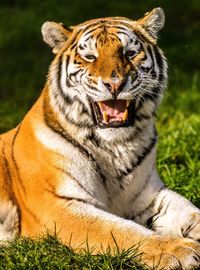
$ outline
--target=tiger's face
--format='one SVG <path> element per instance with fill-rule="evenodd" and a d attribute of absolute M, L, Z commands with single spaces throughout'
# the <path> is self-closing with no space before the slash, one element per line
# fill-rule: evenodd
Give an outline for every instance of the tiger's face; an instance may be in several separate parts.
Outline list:
<path fill-rule="evenodd" d="M 146 64 L 141 62 L 144 60 L 144 53 L 142 49 L 142 44 L 137 36 L 131 31 L 129 27 L 121 27 L 120 31 L 116 31 L 116 25 L 109 27 L 106 22 L 98 25 L 95 35 L 88 40 L 87 32 L 82 36 L 78 44 L 77 55 L 78 61 L 83 63 L 84 69 L 82 78 L 79 82 L 83 87 L 85 92 L 91 100 L 97 123 L 102 127 L 121 126 L 130 124 L 133 118 L 131 114 L 133 113 L 130 109 L 132 108 L 131 104 L 136 93 L 140 91 L 142 80 L 142 75 L 143 73 L 141 68 Z"/>
<path fill-rule="evenodd" d="M 65 28 L 61 25 L 51 22 L 44 23 L 42 30 L 44 39 L 53 49 L 57 55 L 53 64 L 54 69 L 59 68 L 57 74 L 63 94 L 72 100 L 77 98 L 82 100 L 86 105 L 90 104 L 91 110 L 89 110 L 94 117 L 96 123 L 100 127 L 106 128 L 111 127 L 125 127 L 133 125 L 136 111 L 136 105 L 148 94 L 155 95 L 154 89 L 160 87 L 164 79 L 164 58 L 156 45 L 157 32 L 164 25 L 164 16 L 161 9 L 156 9 L 138 21 L 132 21 L 126 18 L 117 17 L 92 20 L 70 28 Z"/>

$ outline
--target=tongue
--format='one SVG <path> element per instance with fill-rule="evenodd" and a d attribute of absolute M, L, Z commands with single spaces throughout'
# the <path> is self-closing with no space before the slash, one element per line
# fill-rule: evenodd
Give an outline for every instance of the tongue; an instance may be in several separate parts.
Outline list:
<path fill-rule="evenodd" d="M 103 101 L 98 103 L 101 111 L 102 115 L 105 115 L 106 112 L 106 116 L 109 122 L 118 121 L 122 122 L 123 115 L 126 109 L 126 100 L 106 100 L 108 101 Z"/>

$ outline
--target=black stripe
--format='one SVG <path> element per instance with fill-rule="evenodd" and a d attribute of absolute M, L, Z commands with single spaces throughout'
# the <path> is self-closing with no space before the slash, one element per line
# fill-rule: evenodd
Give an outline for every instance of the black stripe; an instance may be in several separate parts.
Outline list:
<path fill-rule="evenodd" d="M 162 93 L 162 90 L 158 87 L 156 87 L 151 90 L 151 93 L 149 93 L 143 92 L 145 93 L 141 96 L 140 97 L 139 101 L 137 105 L 136 110 L 137 111 L 141 110 L 142 107 L 144 107 L 146 101 L 150 100 L 151 101 L 156 105 L 154 106 L 157 106 L 157 102 L 159 95 L 157 94 Z M 153 114 L 155 113 L 154 111 Z"/>
<path fill-rule="evenodd" d="M 59 195 L 52 191 L 47 189 L 44 190 L 50 193 L 55 197 L 59 199 L 65 200 L 65 201 L 69 202 L 74 200 L 80 202 L 88 204 L 90 203 L 85 200 L 79 198 L 66 196 Z"/>
<path fill-rule="evenodd" d="M 155 61 L 153 61 L 154 59 L 154 58 L 151 46 L 149 44 L 147 47 L 147 50 L 153 62 Z"/>
<path fill-rule="evenodd" d="M 157 217 L 157 219 L 165 215 L 170 205 L 170 203 L 169 201 L 166 207 L 165 206 L 165 211 L 160 215 Z M 161 203 L 159 209 L 160 207 L 158 214 L 157 212 L 157 216 L 161 211 L 163 209 L 163 205 L 162 204 L 165 198 L 165 196 Z"/>
<path fill-rule="evenodd" d="M 135 217 L 139 217 L 137 216 L 141 217 L 143 215 L 151 208 L 155 205 L 157 197 L 157 193 L 155 197 L 153 200 L 152 200 L 150 204 L 141 211 L 137 213 Z M 158 192 L 158 193 L 166 187 L 164 185 Z"/>
<path fill-rule="evenodd" d="M 146 115 L 142 113 L 138 113 L 138 115 L 136 112 L 135 119 L 140 122 L 144 120 L 148 120 L 153 116 Z"/>
<path fill-rule="evenodd" d="M 134 131 L 135 136 L 138 136 L 143 130 L 143 128 L 136 126 L 136 122 L 134 128 L 135 126 L 135 133 Z"/>
<path fill-rule="evenodd" d="M 139 81 L 135 84 L 133 86 L 129 91 L 129 92 L 134 89 L 134 93 L 135 92 L 137 87 L 142 83 L 141 80 L 138 80 Z M 138 76 L 134 78 L 132 82 L 137 80 L 138 77 Z M 137 89 L 137 91 L 138 91 L 138 90 Z"/>
<path fill-rule="evenodd" d="M 78 66 L 79 67 L 81 67 L 79 66 L 83 63 L 75 59 L 74 60 L 74 64 Z M 75 57 L 78 55 L 77 52 Z"/>
<path fill-rule="evenodd" d="M 118 29 L 127 30 L 127 27 L 130 31 L 131 29 L 134 33 L 135 34 L 135 32 L 133 30 L 133 29 L 128 21 L 126 22 L 123 21 L 123 22 L 117 19 L 116 20 L 110 21 L 106 23 L 106 27 L 111 28 Z M 118 23 L 118 25 L 115 24 Z M 113 23 L 114 21 L 114 25 Z M 120 27 L 119 25 L 120 23 Z"/>
<path fill-rule="evenodd" d="M 76 47 L 78 42 L 76 40 L 71 46 L 70 50 L 72 50 Z"/>
<path fill-rule="evenodd" d="M 163 59 L 161 54 L 158 48 L 156 47 L 158 46 L 154 46 L 155 57 L 160 70 L 159 71 L 159 81 L 162 82 L 164 77 L 163 74 L 163 65 L 164 67 L 163 63 Z"/>
<path fill-rule="evenodd" d="M 79 185 L 81 189 L 83 189 L 89 196 L 93 197 L 92 193 L 91 195 L 90 193 L 77 179 L 68 172 L 62 168 L 56 166 L 56 168 L 54 165 L 54 168 L 60 171 L 64 174 L 68 176 L 69 177 Z"/>
<path fill-rule="evenodd" d="M 82 80 L 82 77 L 87 73 L 87 69 L 85 69 L 85 70 L 80 76 L 80 80 Z"/>
<path fill-rule="evenodd" d="M 75 200 L 76 201 L 88 204 L 88 203 L 90 203 L 85 200 L 78 198 L 73 197 L 69 197 L 61 196 L 57 195 L 58 198 L 69 201 Z"/>
<path fill-rule="evenodd" d="M 16 140 L 19 133 L 21 129 L 21 123 L 18 127 L 16 132 L 13 138 L 12 145 L 11 149 L 12 149 L 11 155 L 13 162 L 14 163 L 18 178 L 19 182 L 20 182 L 20 186 L 25 194 L 26 194 L 25 187 L 23 183 L 22 179 L 20 175 L 19 168 L 16 160 L 15 157 L 14 151 L 15 145 Z M 27 208 L 26 203 L 23 202 L 22 197 L 21 199 L 21 203 L 22 203 L 25 210 L 31 215 L 33 219 L 37 221 L 39 224 L 39 219 L 37 217 L 31 210 Z"/>
<path fill-rule="evenodd" d="M 28 215 L 31 215 L 34 220 L 38 223 L 40 224 L 40 221 L 35 213 L 29 209 L 26 205 L 26 203 L 24 203 L 21 199 L 21 203 L 23 204 L 23 207 L 25 210 L 26 211 L 30 214 Z"/>
<path fill-rule="evenodd" d="M 73 125 L 77 126 L 75 127 L 84 128 L 90 128 L 94 125 L 92 124 L 90 124 L 84 121 L 85 122 L 77 122 L 71 118 L 70 117 L 70 116 L 65 113 L 65 108 L 63 107 L 59 104 L 58 103 L 58 107 L 60 112 L 65 118 L 65 120 Z M 82 111 L 84 114 L 84 107 Z M 69 102 L 68 104 L 70 104 Z M 86 111 L 85 113 L 87 113 Z"/>
<path fill-rule="evenodd" d="M 85 39 L 85 42 L 89 41 L 87 40 L 94 38 L 90 35 L 89 37 Z"/>
<path fill-rule="evenodd" d="M 69 79 L 67 77 L 66 80 L 66 85 L 68 88 L 72 87 L 72 85 Z"/>
<path fill-rule="evenodd" d="M 141 191 L 138 191 L 135 195 L 133 199 L 132 197 L 131 203 L 130 201 L 131 205 L 138 199 L 145 189 L 146 188 L 150 178 L 152 175 L 154 168 L 153 166 L 153 169 L 146 178 L 140 190 Z"/>
<path fill-rule="evenodd" d="M 85 32 L 84 36 L 86 37 L 87 35 L 92 33 L 93 31 L 97 30 L 97 29 L 102 27 L 103 26 L 101 25 L 106 23 L 106 27 L 104 27 L 104 29 L 107 28 L 112 28 L 117 29 L 115 28 L 122 30 L 127 30 L 127 28 L 130 29 L 130 25 L 128 23 L 120 22 L 120 24 L 125 26 L 125 28 L 124 28 L 121 26 L 117 26 L 112 23 L 114 22 L 109 22 L 105 20 L 100 20 L 100 21 L 92 23 L 85 27 L 83 30 Z M 89 28 L 91 28 L 93 29 L 89 30 L 88 32 L 86 32 Z M 94 27 L 96 28 L 92 28 L 93 27 Z M 115 21 L 114 23 L 116 23 Z M 98 26 L 96 27 L 94 26 Z"/>
<path fill-rule="evenodd" d="M 62 67 L 63 61 L 62 54 L 58 59 L 58 65 L 57 74 L 57 78 L 56 83 L 57 81 L 57 87 L 56 87 L 59 91 L 60 94 L 62 98 L 66 103 L 71 104 L 75 101 L 77 101 L 81 104 L 83 108 L 83 112 L 88 113 L 89 116 L 89 112 L 87 108 L 84 103 L 77 98 L 79 97 L 74 97 L 73 100 L 67 94 L 63 92 L 61 82 Z M 75 76 L 81 70 L 79 70 L 69 75 L 68 74 L 68 78 L 70 76 Z M 66 61 L 66 66 L 68 66 L 69 62 L 69 56 L 67 56 Z M 69 78 L 66 79 L 69 80 Z M 68 84 L 70 83 L 69 81 Z"/>
<path fill-rule="evenodd" d="M 90 113 L 89 113 L 88 109 L 82 101 L 80 101 L 77 97 L 72 100 L 68 95 L 63 92 L 61 82 L 61 78 L 62 70 L 63 58 L 61 54 L 59 58 L 58 57 L 57 74 L 57 78 L 56 83 L 59 94 L 65 104 L 72 105 L 74 101 L 75 101 L 79 102 L 82 107 L 82 112 L 88 115 L 88 117 L 90 117 Z M 60 111 L 65 117 L 69 122 L 79 127 L 87 127 L 89 128 L 93 125 L 86 123 L 80 123 L 73 120 L 68 116 L 65 113 L 65 108 L 60 105 L 62 104 L 58 104 L 59 109 Z M 57 94 L 54 90 L 53 95 L 54 93 L 54 98 L 57 99 Z M 69 55 L 66 60 L 67 65 L 69 61 Z"/>
<path fill-rule="evenodd" d="M 19 133 L 21 128 L 21 123 L 18 127 L 16 132 L 13 138 L 11 148 L 11 157 L 15 167 L 18 179 L 20 183 L 20 186 L 25 194 L 26 194 L 25 187 L 23 183 L 23 180 L 21 178 L 18 165 L 16 160 L 15 157 L 15 151 L 14 151 L 16 139 Z"/>
<path fill-rule="evenodd" d="M 9 167 L 8 161 L 5 154 L 5 143 L 3 143 L 2 150 L 2 155 L 4 163 L 5 171 L 6 169 L 6 173 L 8 176 L 8 180 L 7 178 L 8 182 L 6 183 L 9 184 L 5 186 L 8 194 L 9 194 L 9 189 L 10 188 L 11 190 L 12 180 L 11 175 Z M 8 185 L 9 187 L 8 189 Z"/>
<path fill-rule="evenodd" d="M 116 145 L 121 142 L 121 138 L 120 137 L 118 142 L 117 139 L 114 144 L 109 146 L 106 146 L 104 140 L 101 140 L 93 131 L 87 138 L 87 139 L 92 141 L 92 142 L 96 147 L 101 148 L 101 149 L 107 151 L 105 152 L 112 154 L 110 155 L 114 155 L 113 149 L 114 145 Z M 124 144 L 133 140 L 136 139 L 139 134 L 139 130 L 141 133 L 142 129 L 136 127 L 136 130 L 128 137 L 123 139 L 123 142 Z"/>
<path fill-rule="evenodd" d="M 162 199 L 159 205 L 157 213 L 154 215 L 157 215 L 162 211 L 163 207 L 163 205 L 162 205 L 166 197 L 166 194 Z M 168 189 L 165 185 L 159 190 L 156 196 L 158 199 L 158 193 L 160 193 L 162 190 L 167 189 Z M 164 213 L 165 215 L 166 210 Z M 161 217 L 163 215 L 162 213 Z"/>
<path fill-rule="evenodd" d="M 98 26 L 90 30 L 86 33 L 85 31 L 84 36 L 84 42 L 86 42 L 91 38 L 93 38 L 92 34 L 94 34 L 92 33 L 96 31 L 96 30 L 101 28 L 101 25 L 100 27 Z"/>
<path fill-rule="evenodd" d="M 139 217 L 143 217 L 141 216 L 144 215 L 149 209 L 150 211 L 151 207 L 152 209 L 155 203 L 155 198 L 154 198 L 149 205 L 145 207 L 146 208 L 136 214 L 135 217 L 135 218 Z"/>
<path fill-rule="evenodd" d="M 58 134 L 63 138 L 69 143 L 79 150 L 92 164 L 95 170 L 99 176 L 99 180 L 104 184 L 106 183 L 106 178 L 103 174 L 98 164 L 92 154 L 89 153 L 87 149 L 86 149 L 74 139 L 58 124 L 60 123 L 56 123 L 57 125 L 56 127 L 53 125 L 52 124 L 47 117 L 47 115 L 44 115 L 46 125 L 51 129 Z"/>
<path fill-rule="evenodd" d="M 155 100 L 157 97 L 158 96 L 154 94 L 154 89 L 156 88 L 154 88 L 151 93 L 146 93 L 142 96 L 146 102 L 146 100 L 150 100 L 154 102 L 155 102 Z M 157 91 L 156 89 L 155 94 Z"/>
<path fill-rule="evenodd" d="M 155 134 L 153 138 L 151 138 L 149 145 L 146 147 L 144 147 L 142 154 L 137 157 L 137 161 L 132 161 L 131 167 L 127 168 L 125 172 L 123 171 L 120 172 L 120 176 L 119 174 L 117 178 L 120 182 L 122 179 L 122 178 L 127 176 L 134 171 L 135 168 L 139 166 L 148 155 L 151 151 L 155 145 L 157 141 L 157 137 L 156 132 L 155 130 Z"/>
<path fill-rule="evenodd" d="M 151 229 L 156 229 L 156 226 L 155 222 L 161 217 L 166 214 L 167 211 L 170 205 L 170 203 L 169 201 L 165 209 L 166 210 L 162 213 L 163 214 L 159 216 L 158 214 L 159 214 L 162 209 L 162 207 L 160 208 L 159 212 L 158 212 L 152 216 L 148 218 L 148 220 L 146 222 L 147 226 L 151 226 Z M 161 203 L 165 200 L 163 199 Z"/>
<path fill-rule="evenodd" d="M 68 79 L 68 67 L 70 59 L 70 57 L 71 56 L 67 55 L 66 60 L 66 71 L 67 77 L 66 75 L 67 78 L 65 79 Z M 62 57 L 61 55 L 60 58 Z M 60 62 L 60 59 L 59 60 Z M 61 61 L 62 61 L 62 60 L 61 59 Z"/>
<path fill-rule="evenodd" d="M 72 101 L 69 96 L 65 95 L 65 101 L 67 97 L 70 105 L 71 104 L 75 102 L 78 102 L 79 104 L 82 108 L 82 113 L 87 114 L 89 118 L 90 116 L 90 114 L 87 107 L 85 105 L 78 97 L 74 97 Z M 92 125 L 87 125 L 90 126 Z"/>
<path fill-rule="evenodd" d="M 89 89 L 90 87 L 90 89 L 98 91 L 98 89 L 96 87 L 92 86 L 89 84 L 85 82 L 86 86 L 88 86 Z"/>
<path fill-rule="evenodd" d="M 63 92 L 62 89 L 61 81 L 62 67 L 63 62 L 62 55 L 60 55 L 58 59 L 57 72 L 56 77 L 57 77 L 56 81 L 57 87 L 56 87 L 59 91 L 60 94 L 63 98 L 64 100 L 65 97 Z M 69 55 L 66 60 L 66 63 L 70 62 L 69 61 Z"/>
<path fill-rule="evenodd" d="M 73 37 L 70 42 L 72 42 L 68 45 L 72 47 L 74 46 L 75 47 L 74 45 L 78 44 L 77 43 L 77 38 L 80 33 L 82 30 L 83 29 L 79 29 Z M 72 48 L 71 47 L 71 49 L 72 49 Z"/>
<path fill-rule="evenodd" d="M 86 139 L 90 141 L 97 147 L 101 147 L 99 138 L 93 133 L 95 132 L 90 132 L 92 133 L 88 135 Z"/>
<path fill-rule="evenodd" d="M 151 74 L 154 79 L 156 79 L 156 78 L 158 74 L 156 74 L 155 69 L 155 59 L 152 49 L 153 48 L 149 45 L 147 48 L 149 54 L 152 60 L 152 67 Z"/>
<path fill-rule="evenodd" d="M 101 27 L 100 25 L 99 27 L 99 24 L 104 23 L 106 22 L 102 20 L 101 21 L 95 22 L 90 24 L 83 29 L 83 30 L 85 34 L 83 35 L 87 36 L 87 34 L 89 34 L 93 31 Z M 97 27 L 90 30 L 86 33 L 86 31 L 90 28 L 95 27 L 97 24 Z"/>
<path fill-rule="evenodd" d="M 26 203 L 24 203 L 24 202 L 21 197 L 21 204 L 22 204 L 25 211 L 28 212 L 31 217 L 39 224 L 40 224 L 40 221 L 36 214 L 27 207 Z"/>
<path fill-rule="evenodd" d="M 97 36 L 96 34 L 95 43 L 95 48 L 97 48 L 97 40 L 98 42 L 99 38 L 102 34 L 101 31 Z"/>
<path fill-rule="evenodd" d="M 74 72 L 69 74 L 68 76 L 71 81 L 71 77 L 74 77 L 80 72 L 84 70 L 80 68 L 78 70 Z"/>
<path fill-rule="evenodd" d="M 83 107 L 83 111 L 82 109 L 83 113 L 89 114 L 87 115 L 90 116 L 90 114 L 87 107 L 85 105 L 78 97 L 73 97 L 73 101 L 71 98 L 71 97 L 62 91 L 61 86 L 60 84 L 57 84 L 57 89 L 59 90 L 59 94 L 60 94 L 64 102 L 69 105 L 72 105 L 75 101 L 81 103 L 79 104 Z M 57 98 L 57 94 L 55 93 L 54 92 L 54 97 Z M 57 82 L 59 81 L 58 79 Z"/>
<path fill-rule="evenodd" d="M 121 31 L 120 31 L 118 32 L 117 33 L 117 34 L 121 34 L 125 35 L 129 37 L 129 34 L 125 32 Z"/>
<path fill-rule="evenodd" d="M 8 190 L 7 191 L 9 198 L 17 208 L 17 213 L 19 221 L 18 228 L 18 232 L 20 235 L 21 231 L 21 221 L 20 223 L 21 217 L 21 213 L 20 209 L 19 204 L 15 195 L 12 189 L 12 178 L 9 165 L 8 159 L 6 158 L 5 151 L 5 144 L 3 144 L 2 151 L 2 155 L 4 162 L 4 164 L 8 178 L 5 180 L 8 180 L 9 184 L 10 190 Z M 7 189 L 7 185 L 6 188 Z M 10 193 L 11 191 L 11 195 Z"/>
<path fill-rule="evenodd" d="M 164 196 L 163 199 L 162 199 L 157 212 L 155 214 L 148 218 L 148 220 L 146 222 L 147 227 L 150 229 L 152 229 L 154 224 L 158 217 L 156 217 L 160 212 L 162 209 L 162 204 L 165 198 Z M 166 188 L 165 184 L 158 192 L 158 193 L 164 189 L 166 189 Z M 155 216 L 156 218 L 154 221 Z M 158 197 L 158 195 L 155 196 Z"/>
<path fill-rule="evenodd" d="M 62 27 L 66 29 L 67 31 L 72 32 L 73 31 L 71 27 L 62 23 L 60 23 Z"/>
<path fill-rule="evenodd" d="M 112 25 L 108 25 L 108 28 L 112 28 L 122 30 L 127 31 L 127 27 L 118 26 Z M 125 26 L 126 26 L 126 25 L 125 24 Z M 130 30 L 130 27 L 129 28 Z"/>
<path fill-rule="evenodd" d="M 16 161 L 14 153 L 14 150 L 16 139 L 20 131 L 21 127 L 21 125 L 19 125 L 15 134 L 13 138 L 12 145 L 11 150 L 12 148 L 11 157 L 15 166 L 16 172 L 18 177 L 19 183 L 20 181 L 20 186 L 25 194 L 26 194 L 25 187 L 23 183 L 22 179 L 20 175 L 19 168 Z M 29 209 L 28 209 L 26 205 L 23 201 L 21 197 L 21 203 L 22 203 L 24 208 L 33 218 L 34 219 L 39 223 L 39 221 L 35 214 Z"/>

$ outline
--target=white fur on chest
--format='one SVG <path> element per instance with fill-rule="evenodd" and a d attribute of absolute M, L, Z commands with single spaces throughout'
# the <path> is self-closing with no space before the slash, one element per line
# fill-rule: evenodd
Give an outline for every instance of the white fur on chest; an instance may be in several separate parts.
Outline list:
<path fill-rule="evenodd" d="M 140 166 L 136 167 L 133 171 L 122 179 L 114 179 L 108 183 L 109 187 L 110 202 L 108 206 L 108 211 L 120 216 L 127 218 L 131 218 L 148 204 L 151 199 L 151 195 L 150 197 L 148 193 L 153 191 L 149 187 L 149 183 L 153 180 L 157 181 L 156 177 L 152 179 L 155 170 L 155 155 L 156 149 L 154 148 L 150 154 L 146 157 Z M 160 181 L 158 181 L 158 186 L 155 190 L 155 194 L 160 186 Z M 142 194 L 146 192 L 146 197 Z M 141 196 L 143 197 L 141 201 Z"/>
<path fill-rule="evenodd" d="M 78 198 L 86 201 L 116 215 L 129 218 L 146 206 L 151 198 L 150 193 L 152 188 L 155 188 L 155 194 L 161 185 L 159 180 L 155 179 L 155 183 L 151 186 L 147 188 L 148 184 L 146 182 L 154 181 L 151 178 L 155 169 L 155 159 L 156 151 L 155 146 L 152 150 L 138 167 L 134 168 L 132 172 L 121 179 L 117 178 L 118 169 L 122 170 L 132 161 L 135 152 L 140 153 L 141 142 L 141 138 L 133 142 L 129 142 L 124 145 L 121 143 L 110 153 L 99 148 L 90 149 L 90 152 L 94 157 L 106 179 L 105 183 L 100 182 L 90 160 L 86 157 L 82 155 L 78 148 L 74 148 L 71 144 L 58 135 L 45 125 L 42 125 L 37 128 L 36 135 L 42 144 L 52 151 L 57 152 L 62 156 L 57 165 L 61 166 L 62 169 L 66 170 L 74 177 L 70 179 L 69 175 L 62 174 L 60 175 L 62 184 L 57 189 L 58 194 L 62 196 Z M 65 160 L 70 160 L 70 166 L 66 167 L 65 164 Z M 141 198 L 142 192 L 146 195 Z"/>

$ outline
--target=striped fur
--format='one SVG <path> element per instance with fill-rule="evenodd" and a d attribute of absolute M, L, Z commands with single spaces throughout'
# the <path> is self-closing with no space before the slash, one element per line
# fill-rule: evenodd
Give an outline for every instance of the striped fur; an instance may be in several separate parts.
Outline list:
<path fill-rule="evenodd" d="M 84 248 L 86 239 L 90 247 L 94 248 L 94 253 L 110 247 L 114 249 L 116 240 L 120 249 L 129 248 L 138 243 L 142 260 L 149 266 L 158 263 L 160 268 L 175 269 L 181 265 L 183 269 L 192 269 L 199 264 L 200 246 L 195 240 L 200 240 L 200 211 L 187 200 L 164 186 L 156 171 L 156 151 L 157 135 L 154 118 L 167 84 L 167 63 L 162 51 L 157 46 L 158 31 L 164 26 L 164 12 L 158 7 L 137 21 L 121 17 L 95 19 L 70 28 L 53 22 L 46 22 L 42 28 L 43 38 L 56 55 L 50 67 L 46 84 L 38 100 L 25 117 L 19 126 L 0 137 L 0 203 L 0 236 L 1 240 L 14 239 L 17 225 L 19 235 L 35 238 L 42 233 L 57 233 L 65 244 L 70 243 L 73 248 Z M 146 228 L 150 223 L 152 230 Z"/>

